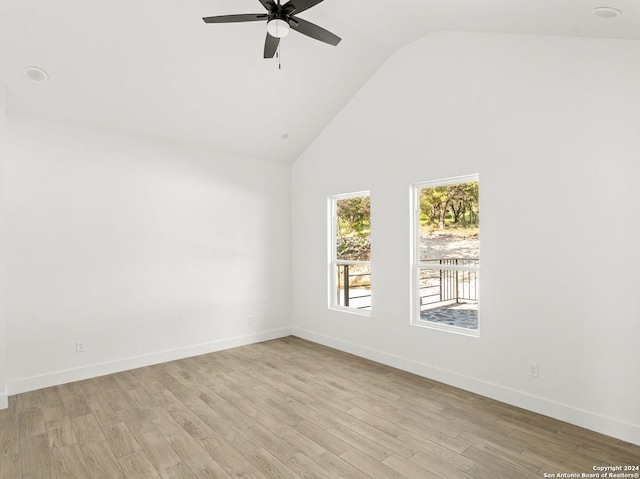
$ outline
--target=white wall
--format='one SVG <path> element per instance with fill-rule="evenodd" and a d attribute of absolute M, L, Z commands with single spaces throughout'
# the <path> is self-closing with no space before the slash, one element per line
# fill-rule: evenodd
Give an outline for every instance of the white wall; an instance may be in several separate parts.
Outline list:
<path fill-rule="evenodd" d="M 293 306 L 294 334 L 361 355 L 640 444 L 640 360 L 640 304 L 638 300 L 640 254 L 635 233 L 640 201 L 640 134 L 640 42 L 627 41 L 452 33 L 442 32 L 427 37 L 396 52 L 293 166 Z M 475 338 L 409 325 L 409 184 L 473 173 L 480 174 L 481 208 L 481 338 Z M 373 310 L 370 318 L 327 309 L 326 196 L 371 189 Z M 527 376 L 526 363 L 539 363 L 539 378 Z"/>
<path fill-rule="evenodd" d="M 5 282 L 6 273 L 5 258 L 5 217 L 4 210 L 5 206 L 4 185 L 4 170 L 6 143 L 5 88 L 4 85 L 0 84 L 0 409 L 8 407 L 8 400 L 6 386 L 6 305 Z"/>
<path fill-rule="evenodd" d="M 7 320 L 8 386 L 10 394 L 58 383 L 290 334 L 290 167 L 178 146 L 10 116 L 7 121 L 6 198 L 7 208 Z M 75 340 L 85 340 L 86 352 L 75 353 Z"/>

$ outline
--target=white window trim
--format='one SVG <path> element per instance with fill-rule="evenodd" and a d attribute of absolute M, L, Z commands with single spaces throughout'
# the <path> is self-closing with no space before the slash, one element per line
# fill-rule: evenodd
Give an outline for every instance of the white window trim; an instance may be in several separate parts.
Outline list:
<path fill-rule="evenodd" d="M 432 263 L 424 263 L 420 261 L 420 244 L 418 239 L 420 231 L 420 201 L 419 194 L 420 190 L 425 188 L 479 181 L 479 174 L 467 175 L 417 183 L 411 185 L 410 192 L 411 198 L 410 245 L 411 257 L 410 262 L 411 266 L 410 291 L 410 324 L 414 326 L 443 331 L 476 338 L 480 337 L 480 312 L 478 308 L 478 328 L 475 330 L 422 320 L 420 316 L 420 300 L 419 285 L 420 269 L 428 269 L 470 271 L 479 271 L 479 266 L 447 265 L 436 265 Z M 478 304 L 480 304 L 480 297 L 478 292 Z"/>
<path fill-rule="evenodd" d="M 328 232 L 328 260 L 327 269 L 329 278 L 328 285 L 328 308 L 333 310 L 340 311 L 363 316 L 371 316 L 371 311 L 373 308 L 373 295 L 371 296 L 372 304 L 370 309 L 366 310 L 352 307 L 348 307 L 338 304 L 337 298 L 336 269 L 337 265 L 368 265 L 371 269 L 371 261 L 337 260 L 336 228 L 337 220 L 337 215 L 336 208 L 338 200 L 347 199 L 365 196 L 371 197 L 370 190 L 363 191 L 345 194 L 333 195 L 328 198 L 328 221 L 329 225 Z"/>

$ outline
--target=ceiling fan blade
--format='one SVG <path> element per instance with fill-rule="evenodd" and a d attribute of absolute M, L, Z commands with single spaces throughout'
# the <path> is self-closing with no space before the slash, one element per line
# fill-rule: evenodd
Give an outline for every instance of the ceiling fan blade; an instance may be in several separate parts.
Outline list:
<path fill-rule="evenodd" d="M 290 15 L 297 14 L 306 10 L 314 6 L 323 1 L 324 0 L 291 0 L 283 6 L 283 10 L 286 14 Z"/>
<path fill-rule="evenodd" d="M 276 2 L 272 0 L 259 0 L 260 2 L 264 7 L 267 11 L 271 12 L 276 9 Z"/>
<path fill-rule="evenodd" d="M 274 37 L 267 33 L 265 41 L 264 52 L 264 57 L 265 59 L 269 58 L 273 58 L 276 52 L 279 45 L 280 38 Z"/>
<path fill-rule="evenodd" d="M 268 19 L 268 14 L 237 14 L 235 15 L 224 15 L 220 16 L 204 17 L 203 19 L 205 23 L 226 23 L 245 22 L 265 20 Z"/>
<path fill-rule="evenodd" d="M 312 23 L 297 17 L 291 16 L 289 24 L 292 29 L 307 36 L 334 46 L 338 44 L 341 40 L 341 38 L 330 32 Z"/>

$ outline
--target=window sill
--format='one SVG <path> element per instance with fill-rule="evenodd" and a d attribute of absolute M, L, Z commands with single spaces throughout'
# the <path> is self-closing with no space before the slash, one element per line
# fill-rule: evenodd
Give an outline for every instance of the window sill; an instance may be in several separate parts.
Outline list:
<path fill-rule="evenodd" d="M 479 329 L 471 329 L 447 325 L 433 322 L 429 321 L 419 320 L 415 320 L 411 322 L 412 326 L 416 326 L 424 328 L 447 332 L 465 336 L 478 338 L 480 337 L 480 333 Z"/>
<path fill-rule="evenodd" d="M 346 307 L 336 306 L 337 305 L 333 305 L 329 306 L 330 310 L 349 313 L 352 314 L 361 316 L 370 317 L 371 315 L 371 310 L 365 310 Z"/>

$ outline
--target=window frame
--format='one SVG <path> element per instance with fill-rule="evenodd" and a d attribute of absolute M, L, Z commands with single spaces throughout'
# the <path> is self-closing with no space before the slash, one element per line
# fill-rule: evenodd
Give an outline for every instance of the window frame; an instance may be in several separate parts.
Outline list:
<path fill-rule="evenodd" d="M 478 266 L 464 265 L 424 263 L 420 261 L 420 193 L 421 189 L 472 182 L 480 182 L 479 173 L 426 181 L 412 184 L 410 188 L 411 205 L 410 224 L 410 249 L 411 253 L 410 284 L 410 324 L 414 326 L 443 331 L 476 338 L 480 337 L 480 293 L 478 288 L 477 294 L 478 298 L 478 329 L 472 329 L 429 321 L 421 318 L 420 291 L 420 270 L 474 271 L 479 277 L 480 267 L 480 260 L 478 256 Z"/>
<path fill-rule="evenodd" d="M 338 300 L 337 269 L 338 265 L 364 265 L 369 266 L 369 275 L 372 279 L 371 268 L 371 261 L 337 260 L 337 204 L 339 200 L 362 197 L 371 197 L 370 189 L 351 193 L 332 195 L 328 197 L 328 220 L 329 224 L 328 231 L 328 308 L 334 310 L 341 311 L 364 316 L 371 316 L 371 312 L 373 305 L 373 288 L 371 279 L 371 303 L 367 310 L 365 309 L 341 305 Z"/>

